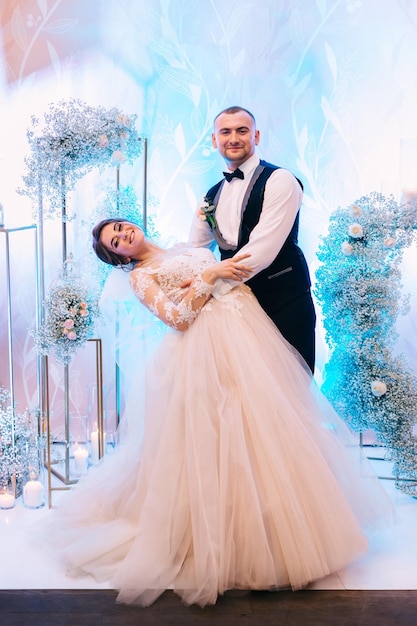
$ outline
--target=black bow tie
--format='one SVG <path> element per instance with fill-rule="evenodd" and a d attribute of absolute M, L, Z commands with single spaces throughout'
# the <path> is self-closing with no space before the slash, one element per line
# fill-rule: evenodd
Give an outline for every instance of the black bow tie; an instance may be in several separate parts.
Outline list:
<path fill-rule="evenodd" d="M 238 168 L 233 172 L 231 173 L 227 172 L 223 172 L 223 174 L 226 180 L 229 182 L 234 178 L 244 179 L 244 173 Z"/>

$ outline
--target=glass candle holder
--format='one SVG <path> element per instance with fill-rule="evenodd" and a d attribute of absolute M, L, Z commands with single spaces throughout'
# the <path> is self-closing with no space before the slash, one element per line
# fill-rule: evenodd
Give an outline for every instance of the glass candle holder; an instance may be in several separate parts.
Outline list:
<path fill-rule="evenodd" d="M 15 490 L 12 478 L 8 478 L 0 481 L 0 509 L 12 509 L 15 505 Z"/>
<path fill-rule="evenodd" d="M 96 465 L 99 461 L 99 459 L 104 455 L 106 447 L 106 417 L 103 405 L 102 410 L 102 417 L 99 413 L 98 395 L 97 384 L 87 384 L 87 409 L 88 431 L 88 446 L 90 457 L 90 465 Z M 104 406 L 105 387 L 103 390 L 103 404 Z"/>
<path fill-rule="evenodd" d="M 30 509 L 39 509 L 45 505 L 45 493 L 43 477 L 43 473 L 40 467 L 30 466 L 25 473 L 23 482 L 22 499 L 24 507 Z"/>
<path fill-rule="evenodd" d="M 87 470 L 88 466 L 88 461 L 89 453 L 87 449 L 84 445 L 76 444 L 73 450 L 74 468 L 74 472 L 77 474 L 82 474 Z"/>

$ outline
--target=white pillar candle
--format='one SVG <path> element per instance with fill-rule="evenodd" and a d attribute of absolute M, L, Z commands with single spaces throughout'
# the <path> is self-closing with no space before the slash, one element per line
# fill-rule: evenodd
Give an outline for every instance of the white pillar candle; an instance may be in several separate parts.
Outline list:
<path fill-rule="evenodd" d="M 73 455 L 75 464 L 75 469 L 77 472 L 82 473 L 87 469 L 87 465 L 88 453 L 87 449 L 82 447 L 77 447 L 74 451 Z"/>
<path fill-rule="evenodd" d="M 44 504 L 44 490 L 41 481 L 37 480 L 30 480 L 23 486 L 23 501 L 25 506 L 29 508 L 38 508 Z"/>
<path fill-rule="evenodd" d="M 1 492 L 0 495 L 0 509 L 8 509 L 13 508 L 15 503 L 15 499 L 14 495 L 8 492 Z"/>

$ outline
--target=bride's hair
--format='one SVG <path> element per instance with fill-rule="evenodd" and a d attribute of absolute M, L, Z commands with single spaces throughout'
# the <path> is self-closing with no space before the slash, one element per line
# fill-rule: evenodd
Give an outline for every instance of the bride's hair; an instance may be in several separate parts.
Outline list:
<path fill-rule="evenodd" d="M 92 246 L 98 258 L 102 261 L 112 266 L 130 268 L 131 266 L 131 262 L 127 263 L 124 257 L 105 247 L 100 239 L 102 230 L 106 225 L 121 222 L 128 222 L 133 224 L 133 222 L 120 218 L 110 218 L 101 221 L 93 228 L 92 233 L 93 240 L 92 242 Z"/>

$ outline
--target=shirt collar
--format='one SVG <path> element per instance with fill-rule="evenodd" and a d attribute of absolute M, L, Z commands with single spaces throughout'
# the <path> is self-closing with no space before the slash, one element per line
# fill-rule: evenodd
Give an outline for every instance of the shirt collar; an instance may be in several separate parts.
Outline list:
<path fill-rule="evenodd" d="M 245 174 L 246 179 L 250 177 L 256 168 L 259 164 L 260 160 L 258 156 L 254 154 L 246 160 L 240 167 L 239 169 Z"/>

